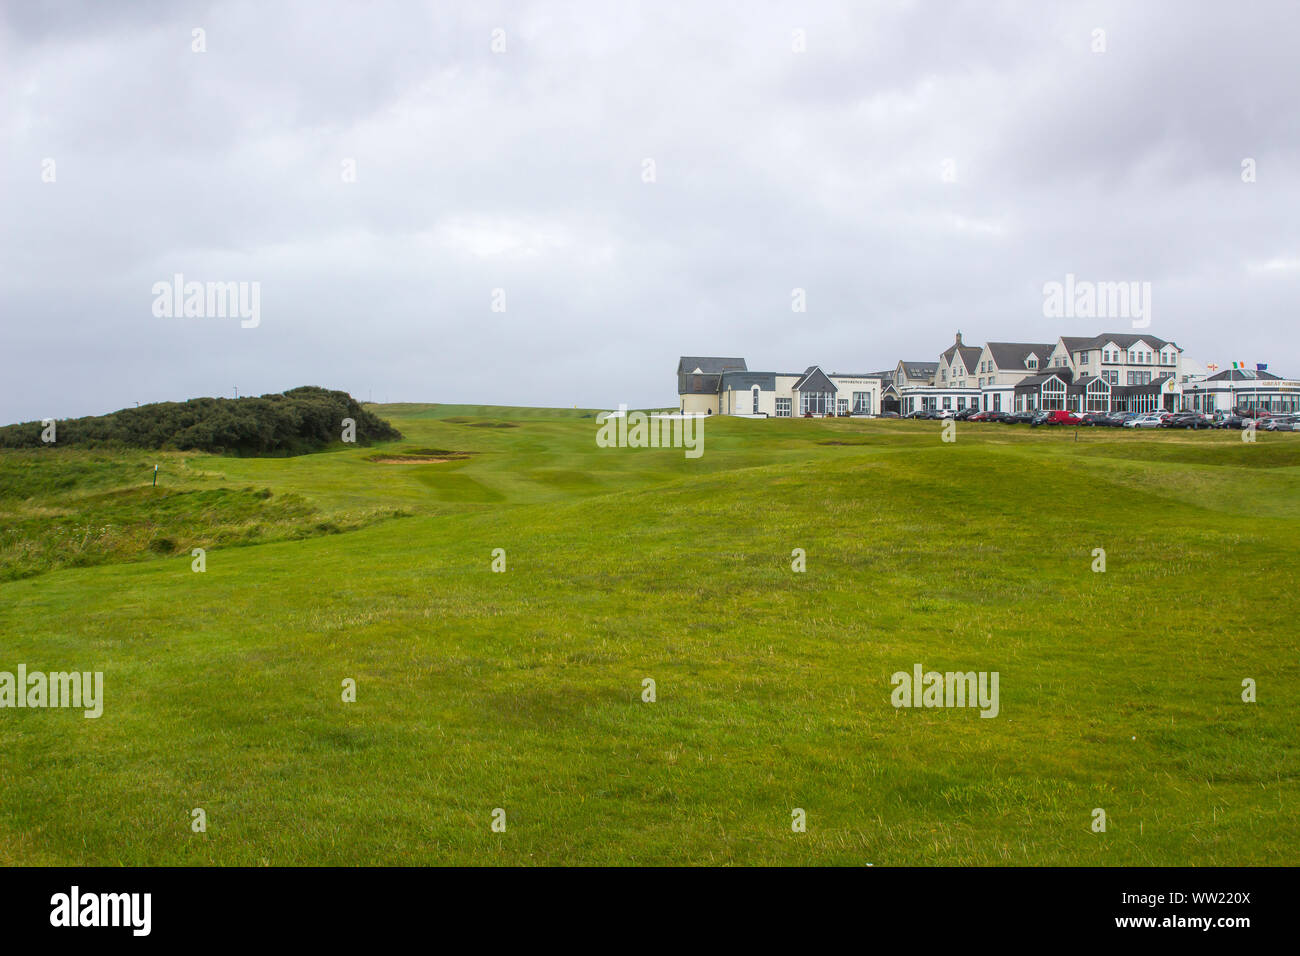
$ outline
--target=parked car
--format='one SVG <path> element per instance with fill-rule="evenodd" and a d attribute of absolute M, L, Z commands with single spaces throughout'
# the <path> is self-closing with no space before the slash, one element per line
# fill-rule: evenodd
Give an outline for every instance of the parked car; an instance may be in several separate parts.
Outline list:
<path fill-rule="evenodd" d="M 1122 427 L 1129 421 L 1137 417 L 1136 413 L 1124 411 L 1113 412 L 1108 415 L 1106 420 L 1106 424 L 1111 427 Z"/>
<path fill-rule="evenodd" d="M 1078 425 L 1082 423 L 1082 419 L 1077 415 L 1067 410 L 1054 410 L 1049 412 L 1046 422 L 1047 425 Z"/>
<path fill-rule="evenodd" d="M 1052 412 L 1044 410 L 1039 410 L 1032 413 L 1029 421 L 1030 427 L 1037 427 L 1041 425 L 1046 425 L 1050 423 Z"/>
<path fill-rule="evenodd" d="M 1025 424 L 1030 423 L 1036 413 L 1033 411 L 1022 411 L 1010 413 L 1001 420 L 1006 424 Z"/>
<path fill-rule="evenodd" d="M 1216 413 L 1211 423 L 1211 428 L 1222 429 L 1242 429 L 1245 425 L 1245 419 L 1239 415 L 1228 413 Z"/>
<path fill-rule="evenodd" d="M 901 417 L 899 413 L 894 411 L 887 411 L 882 413 L 877 417 L 884 419 L 898 419 Z"/>
<path fill-rule="evenodd" d="M 1164 418 L 1161 422 L 1160 427 L 1169 428 L 1198 429 L 1210 427 L 1209 420 L 1199 412 L 1191 411 L 1181 411 Z"/>
<path fill-rule="evenodd" d="M 976 410 L 974 406 L 973 406 L 957 410 L 954 415 L 954 419 L 961 421 L 965 421 L 970 419 L 975 414 Z"/>
<path fill-rule="evenodd" d="M 1261 419 L 1256 423 L 1256 427 L 1260 430 L 1269 431 L 1289 431 L 1293 420 L 1291 416 L 1281 415 L 1275 415 Z"/>
<path fill-rule="evenodd" d="M 968 417 L 968 421 L 975 422 L 984 422 L 997 420 L 994 416 L 1000 417 L 1001 412 L 983 411 L 977 411 Z"/>
<path fill-rule="evenodd" d="M 1086 426 L 1098 427 L 1108 425 L 1108 414 L 1103 412 L 1088 412 L 1081 417 L 1080 424 Z"/>
<path fill-rule="evenodd" d="M 1159 427 L 1165 416 L 1160 413 L 1154 412 L 1149 412 L 1137 416 L 1124 422 L 1123 427 L 1128 428 L 1154 429 Z"/>

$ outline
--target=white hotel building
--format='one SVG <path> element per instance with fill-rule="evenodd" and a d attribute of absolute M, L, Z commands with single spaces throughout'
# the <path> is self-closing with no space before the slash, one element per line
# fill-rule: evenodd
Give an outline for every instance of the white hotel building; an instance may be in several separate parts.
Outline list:
<path fill-rule="evenodd" d="M 752 372 L 743 358 L 682 356 L 677 369 L 680 410 L 685 413 L 734 415 L 748 417 L 794 417 L 827 415 L 872 416 L 893 410 L 904 415 L 920 410 L 962 410 L 970 407 L 996 411 L 1053 410 L 1084 412 L 1174 410 L 1185 408 L 1206 412 L 1248 408 L 1300 412 L 1300 381 L 1285 379 L 1264 370 L 1234 369 L 1207 376 L 1184 373 L 1181 347 L 1147 333 L 1104 333 L 1090 337 L 1063 336 L 1050 343 L 989 342 L 981 346 L 966 346 L 959 331 L 953 344 L 934 362 L 900 360 L 892 370 L 867 373 L 828 373 L 815 364 L 801 372 Z"/>
<path fill-rule="evenodd" d="M 881 379 L 870 374 L 826 373 L 818 366 L 810 366 L 802 372 L 757 372 L 748 370 L 744 358 L 696 357 L 684 356 L 679 359 L 678 374 L 679 407 L 683 413 L 722 414 L 750 417 L 801 417 L 808 413 L 819 417 L 828 414 L 852 416 L 872 416 L 880 411 Z"/>

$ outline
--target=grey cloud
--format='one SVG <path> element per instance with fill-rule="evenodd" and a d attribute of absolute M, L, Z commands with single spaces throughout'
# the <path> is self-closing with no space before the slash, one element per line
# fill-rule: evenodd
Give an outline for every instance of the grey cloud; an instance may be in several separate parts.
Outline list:
<path fill-rule="evenodd" d="M 1289 3 L 1168 3 L 640 4 L 231 3 L 7 5 L 0 30 L 0 208 L 4 226 L 0 259 L 0 421 L 83 414 L 143 401 L 322 384 L 381 399 L 599 406 L 671 404 L 677 354 L 745 354 L 753 368 L 871 370 L 937 355 L 959 327 L 968 339 L 1042 340 L 1100 330 L 1043 319 L 1041 284 L 1065 275 L 1153 282 L 1155 331 L 1202 360 L 1257 360 L 1300 376 L 1300 356 L 1290 322 L 1300 296 L 1297 20 Z M 178 271 L 193 279 L 261 281 L 263 321 L 256 330 L 213 319 L 155 319 L 150 286 Z M 807 289 L 809 313 L 790 312 L 793 287 Z M 1258 161 L 1258 183 L 1241 183 L 1241 158 Z M 192 28 L 207 30 L 207 53 L 190 53 Z M 1092 28 L 1107 30 L 1107 53 L 1089 51 Z M 489 311 L 495 287 L 506 288 L 508 312 Z M 491 30 L 505 29 L 507 53 L 491 53 Z M 57 161 L 57 183 L 41 183 L 41 161 Z M 807 31 L 807 53 L 790 52 L 793 29 Z M 356 160 L 357 183 L 341 182 L 342 160 Z M 655 160 L 657 183 L 641 182 L 643 159 Z M 955 162 L 955 182 L 941 181 L 944 160 Z"/>

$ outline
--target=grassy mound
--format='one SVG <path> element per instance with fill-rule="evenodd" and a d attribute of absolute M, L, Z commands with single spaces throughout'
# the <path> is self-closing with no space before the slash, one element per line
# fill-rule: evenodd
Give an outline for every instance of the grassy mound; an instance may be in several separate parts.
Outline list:
<path fill-rule="evenodd" d="M 401 434 L 346 393 L 307 386 L 280 393 L 239 399 L 198 398 L 183 402 L 165 402 L 124 409 L 106 415 L 56 421 L 52 441 L 45 440 L 46 428 L 38 421 L 0 427 L 0 448 L 116 447 L 121 448 L 194 450 L 241 455 L 286 455 L 315 451 L 343 440 L 347 420 L 354 424 L 347 440 L 363 444 L 400 439 Z"/>

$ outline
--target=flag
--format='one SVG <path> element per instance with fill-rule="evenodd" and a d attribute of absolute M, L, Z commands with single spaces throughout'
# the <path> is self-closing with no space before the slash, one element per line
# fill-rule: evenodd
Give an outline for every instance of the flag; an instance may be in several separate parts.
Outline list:
<path fill-rule="evenodd" d="M 1268 367 L 1267 363 L 1256 363 L 1256 370 L 1261 371 L 1267 371 Z"/>

